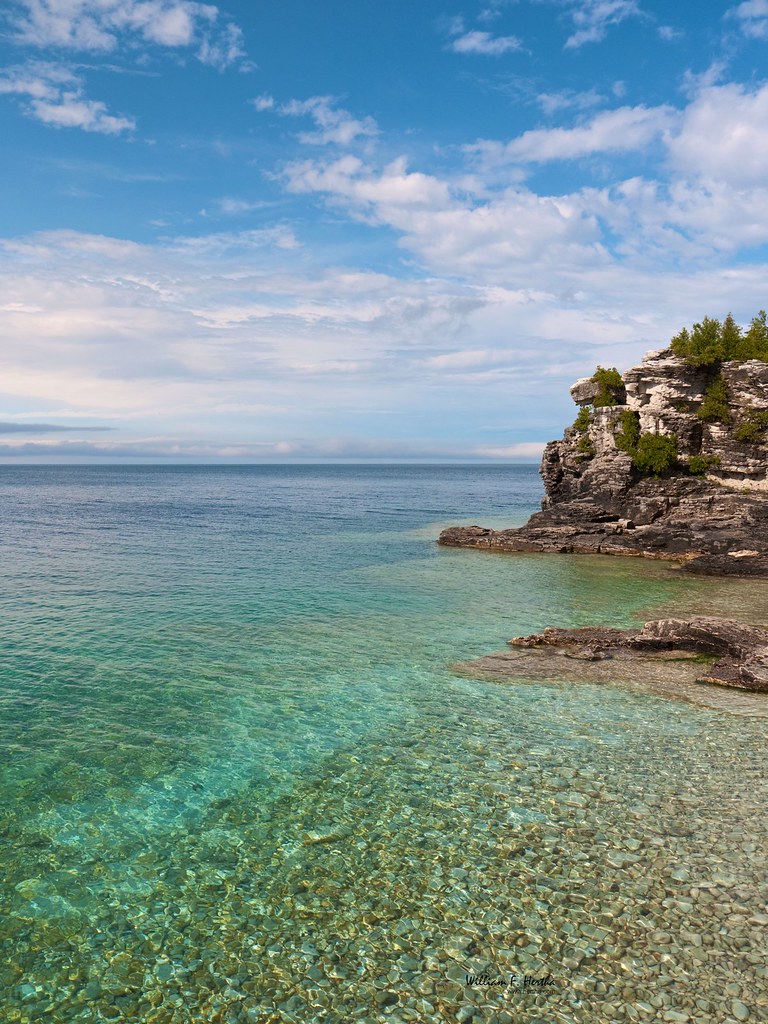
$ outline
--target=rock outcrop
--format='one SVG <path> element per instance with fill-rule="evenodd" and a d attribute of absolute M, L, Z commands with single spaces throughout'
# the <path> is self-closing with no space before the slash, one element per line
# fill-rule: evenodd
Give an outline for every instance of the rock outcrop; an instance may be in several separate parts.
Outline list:
<path fill-rule="evenodd" d="M 718 658 L 697 677 L 699 682 L 738 688 L 755 692 L 768 692 L 768 631 L 734 621 L 709 617 L 697 617 L 689 620 L 665 619 L 646 622 L 642 629 L 626 630 L 604 627 L 590 627 L 575 629 L 550 628 L 541 633 L 509 640 L 510 646 L 521 648 L 555 648 L 568 651 L 571 657 L 593 660 L 627 657 L 672 651 L 713 656 Z"/>
<path fill-rule="evenodd" d="M 626 372 L 612 384 L 610 395 L 595 377 L 576 381 L 570 392 L 581 412 L 561 441 L 549 442 L 544 451 L 540 470 L 546 493 L 541 510 L 521 529 L 496 531 L 476 526 L 447 528 L 440 536 L 440 544 L 497 550 L 593 553 L 632 555 L 681 560 L 689 570 L 723 574 L 768 576 L 768 362 L 752 360 L 694 367 L 668 350 L 648 354 L 640 365 Z M 654 443 L 665 437 L 676 455 L 667 466 L 654 461 Z"/>

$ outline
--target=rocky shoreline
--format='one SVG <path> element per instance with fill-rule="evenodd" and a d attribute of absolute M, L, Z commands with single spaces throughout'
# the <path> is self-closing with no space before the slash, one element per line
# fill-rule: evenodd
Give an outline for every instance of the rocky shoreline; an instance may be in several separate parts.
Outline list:
<path fill-rule="evenodd" d="M 768 362 L 763 358 L 727 359 L 728 344 L 736 352 L 741 335 L 730 317 L 721 325 L 716 320 L 694 325 L 693 335 L 683 330 L 668 349 L 647 354 L 640 365 L 622 374 L 599 367 L 592 377 L 579 380 L 569 390 L 580 411 L 561 439 L 545 446 L 540 470 L 546 493 L 541 508 L 523 527 L 499 531 L 477 526 L 451 527 L 440 533 L 439 544 L 500 552 L 540 552 L 644 557 L 678 562 L 684 571 L 727 577 L 768 578 Z M 698 617 L 649 621 L 640 629 L 547 629 L 542 633 L 510 640 L 514 652 L 497 653 L 457 667 L 460 671 L 500 678 L 572 678 L 572 658 L 581 660 L 579 678 L 585 681 L 641 681 L 659 686 L 707 683 L 757 693 L 768 693 L 768 631 L 726 619 Z M 765 335 L 766 319 L 763 313 L 752 324 Z M 696 347 L 705 333 L 715 348 Z"/>
<path fill-rule="evenodd" d="M 461 674 L 502 681 L 534 680 L 553 681 L 577 678 L 579 682 L 622 684 L 734 713 L 768 717 L 768 708 L 763 700 L 755 700 L 756 695 L 768 693 L 768 630 L 726 619 L 700 616 L 689 619 L 655 619 L 636 629 L 618 629 L 609 627 L 549 628 L 540 633 L 508 640 L 509 649 L 453 666 Z M 580 663 L 575 673 L 574 659 Z"/>
<path fill-rule="evenodd" d="M 641 365 L 623 374 L 599 369 L 593 377 L 577 381 L 570 390 L 580 413 L 561 439 L 545 447 L 540 470 L 547 491 L 540 510 L 522 528 L 498 531 L 477 526 L 451 527 L 440 533 L 439 544 L 507 552 L 579 553 L 636 556 L 679 561 L 687 571 L 724 575 L 768 577 L 768 363 L 758 360 L 724 362 L 716 366 L 691 367 L 684 359 L 666 350 L 647 354 Z M 666 465 L 661 458 L 665 450 L 670 454 Z M 711 398 L 717 385 L 718 404 Z"/>
<path fill-rule="evenodd" d="M 566 650 L 570 657 L 594 660 L 669 652 L 684 652 L 717 658 L 697 678 L 697 682 L 733 687 L 756 692 L 768 692 L 768 631 L 731 620 L 706 617 L 696 617 L 689 620 L 663 619 L 646 622 L 641 629 L 622 630 L 606 627 L 590 627 L 574 629 L 549 628 L 540 634 L 514 638 L 509 641 L 510 646 L 518 648 L 535 648 L 552 647 Z"/>

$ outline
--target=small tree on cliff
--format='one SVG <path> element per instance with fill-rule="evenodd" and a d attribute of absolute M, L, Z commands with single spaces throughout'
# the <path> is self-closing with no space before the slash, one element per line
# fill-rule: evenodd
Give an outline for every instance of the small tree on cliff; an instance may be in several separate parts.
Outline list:
<path fill-rule="evenodd" d="M 690 332 L 685 328 L 676 336 L 672 339 L 671 346 L 673 352 L 685 359 L 690 366 L 699 367 L 722 361 L 725 357 L 725 352 L 722 340 L 722 326 L 720 321 L 705 316 L 700 323 L 695 323 Z"/>
<path fill-rule="evenodd" d="M 761 310 L 752 320 L 748 329 L 740 340 L 735 358 L 742 359 L 755 359 L 768 360 L 768 317 L 765 310 Z"/>
<path fill-rule="evenodd" d="M 678 456 L 677 445 L 677 439 L 672 435 L 644 433 L 640 435 L 633 463 L 640 472 L 658 476 L 666 472 L 676 464 Z"/>
<path fill-rule="evenodd" d="M 706 422 L 720 422 L 726 424 L 731 421 L 730 398 L 725 380 L 720 373 L 706 388 L 704 398 L 697 412 L 697 417 Z"/>
<path fill-rule="evenodd" d="M 757 359 L 768 362 L 768 316 L 764 309 L 752 320 L 746 333 L 736 322 L 730 312 L 722 322 L 706 316 L 700 323 L 695 323 L 690 331 L 685 327 L 673 338 L 670 345 L 672 352 L 685 360 L 688 365 L 696 368 L 714 365 L 723 361 Z"/>
<path fill-rule="evenodd" d="M 624 401 L 624 383 L 620 373 L 615 367 L 607 368 L 598 365 L 597 369 L 590 380 L 598 385 L 598 391 L 594 398 L 592 403 L 594 407 L 614 406 Z"/>

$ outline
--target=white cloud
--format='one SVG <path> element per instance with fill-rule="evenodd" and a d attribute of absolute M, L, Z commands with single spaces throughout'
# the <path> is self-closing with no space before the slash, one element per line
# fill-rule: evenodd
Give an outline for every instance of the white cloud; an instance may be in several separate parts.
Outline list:
<path fill-rule="evenodd" d="M 507 143 L 484 141 L 468 147 L 468 151 L 477 155 L 487 164 L 540 162 L 581 158 L 596 153 L 624 152 L 643 149 L 656 139 L 665 135 L 674 124 L 677 116 L 673 108 L 666 106 L 652 108 L 637 106 L 600 112 L 589 121 L 571 128 L 533 129 Z"/>
<path fill-rule="evenodd" d="M 242 33 L 234 23 L 221 17 L 220 11 L 216 6 L 187 0 L 14 0 L 10 18 L 17 42 L 35 47 L 107 53 L 115 51 L 125 40 L 137 38 L 145 43 L 174 48 L 198 46 L 197 56 L 202 62 L 223 68 L 237 62 L 244 54 Z"/>
<path fill-rule="evenodd" d="M 616 239 L 615 248 L 620 257 L 662 266 L 682 260 L 695 265 L 719 255 L 729 256 L 739 250 L 752 248 L 768 243 L 768 191 L 765 187 L 735 188 L 723 182 L 682 180 L 663 183 L 635 177 L 584 197 L 590 208 L 609 228 Z"/>
<path fill-rule="evenodd" d="M 59 97 L 64 88 L 73 88 L 80 84 L 80 79 L 69 69 L 56 64 L 41 62 L 29 62 L 28 64 L 8 67 L 0 71 L 0 93 L 28 96 L 37 99 L 54 100 Z"/>
<path fill-rule="evenodd" d="M 251 101 L 256 110 L 261 112 L 274 109 L 281 115 L 291 117 L 310 117 L 316 126 L 316 131 L 300 133 L 298 137 L 301 142 L 313 145 L 321 145 L 332 144 L 342 146 L 347 146 L 360 137 L 365 138 L 376 136 L 380 131 L 373 117 L 356 118 L 345 109 L 335 106 L 336 100 L 331 96 L 316 96 L 303 100 L 293 99 L 278 106 L 271 95 L 264 94 Z"/>
<path fill-rule="evenodd" d="M 453 40 L 450 45 L 450 49 L 458 53 L 497 56 L 520 49 L 522 45 L 520 40 L 514 36 L 494 36 L 486 31 L 475 30 L 466 32 Z"/>
<path fill-rule="evenodd" d="M 569 108 L 586 109 L 599 105 L 603 102 L 603 98 L 597 90 L 593 88 L 585 91 L 564 90 L 556 92 L 547 92 L 538 94 L 536 98 L 544 113 L 550 115 Z"/>
<path fill-rule="evenodd" d="M 200 43 L 198 54 L 198 59 L 204 64 L 223 70 L 241 61 L 246 55 L 242 31 L 238 26 L 230 22 L 221 27 L 218 33 L 204 35 Z M 254 66 L 244 61 L 241 65 L 241 70 L 252 70 Z"/>
<path fill-rule="evenodd" d="M 641 12 L 637 0 L 578 0 L 570 12 L 576 30 L 566 41 L 566 48 L 578 48 L 586 43 L 603 41 L 609 28 L 631 17 L 639 16 Z"/>
<path fill-rule="evenodd" d="M 264 208 L 268 204 L 263 201 L 254 201 L 236 197 L 222 197 L 215 200 L 218 213 L 228 216 L 235 216 L 254 211 L 255 210 Z M 201 213 L 204 217 L 209 215 L 207 210 L 202 210 Z"/>
<path fill-rule="evenodd" d="M 715 60 L 702 72 L 696 73 L 688 69 L 682 75 L 681 90 L 689 99 L 693 99 L 702 91 L 723 81 L 727 70 L 727 64 L 721 60 Z"/>
<path fill-rule="evenodd" d="M 660 25 L 657 30 L 659 37 L 666 42 L 672 42 L 676 41 L 684 36 L 684 32 L 682 30 L 669 25 Z"/>
<path fill-rule="evenodd" d="M 668 107 L 625 107 L 601 112 L 574 127 L 532 130 L 508 142 L 486 141 L 467 148 L 481 169 L 474 177 L 442 178 L 409 169 L 404 156 L 383 166 L 350 154 L 331 160 L 295 161 L 283 170 L 290 191 L 317 194 L 369 224 L 386 226 L 398 232 L 400 245 L 434 273 L 463 275 L 465 279 L 486 284 L 516 284 L 528 287 L 555 275 L 572 263 L 603 273 L 617 260 L 637 260 L 658 266 L 684 259 L 698 261 L 768 243 L 765 181 L 768 177 L 768 86 L 753 92 L 731 85 L 701 89 L 683 111 Z M 656 180 L 636 176 L 600 189 L 585 187 L 569 194 L 546 196 L 520 185 L 503 185 L 509 164 L 540 162 L 646 150 L 658 141 L 658 156 L 668 155 L 667 174 Z"/>
<path fill-rule="evenodd" d="M 117 134 L 135 129 L 135 122 L 132 118 L 110 114 L 104 102 L 88 99 L 84 96 L 82 79 L 66 68 L 53 64 L 41 62 L 31 62 L 26 65 L 8 68 L 0 74 L 0 94 L 14 95 L 26 99 L 23 108 L 27 115 L 46 124 L 60 128 L 69 127 L 102 134 Z"/>
<path fill-rule="evenodd" d="M 273 96 L 269 94 L 262 94 L 251 101 L 257 111 L 261 112 L 273 109 L 275 108 L 276 104 Z"/>
<path fill-rule="evenodd" d="M 109 114 L 103 102 L 83 98 L 77 92 L 71 93 L 65 92 L 55 101 L 33 100 L 31 104 L 33 115 L 37 120 L 55 127 L 72 127 L 103 134 L 116 134 L 135 128 L 135 123 L 131 118 L 117 117 Z"/>
<path fill-rule="evenodd" d="M 481 8 L 478 14 L 478 20 L 485 22 L 490 22 L 495 20 L 501 16 L 503 8 L 517 2 L 517 0 L 489 0 L 491 1 Z"/>
<path fill-rule="evenodd" d="M 348 155 L 330 163 L 307 161 L 290 165 L 286 170 L 287 186 L 294 191 L 321 193 L 372 224 L 385 224 L 401 233 L 401 245 L 415 254 L 426 265 L 439 273 L 463 275 L 488 284 L 520 275 L 525 283 L 532 277 L 540 279 L 542 259 L 550 265 L 571 260 L 604 262 L 597 222 L 580 196 L 539 196 L 525 188 L 509 188 L 486 199 L 474 199 L 437 177 L 409 171 L 403 157 L 377 171 L 357 158 Z"/>
<path fill-rule="evenodd" d="M 728 16 L 736 19 L 743 33 L 749 37 L 762 40 L 768 39 L 768 0 L 746 0 L 728 11 Z"/>
<path fill-rule="evenodd" d="M 452 194 L 448 183 L 428 178 L 427 203 L 415 204 L 383 172 L 359 166 L 362 189 L 343 196 L 400 234 L 404 248 L 426 268 L 405 277 L 335 267 L 322 248 L 297 261 L 281 225 L 258 232 L 225 233 L 146 244 L 59 230 L 0 244 L 0 328 L 4 341 L 3 401 L 38 422 L 76 416 L 119 428 L 104 441 L 73 436 L 73 448 L 36 447 L 38 454 L 151 455 L 259 457 L 253 453 L 314 457 L 470 456 L 535 458 L 530 437 L 550 437 L 561 429 L 555 412 L 569 382 L 599 364 L 630 366 L 644 350 L 661 345 L 688 319 L 732 310 L 744 320 L 764 303 L 765 266 L 678 271 L 668 246 L 653 266 L 609 256 L 600 246 L 597 218 L 634 214 L 649 221 L 660 200 L 647 191 L 538 198 L 524 190 L 502 193 L 491 204 Z M 402 436 L 414 437 L 426 421 L 451 442 L 386 442 L 395 421 Z M 346 189 L 351 183 L 342 176 L 324 179 Z M 632 219 L 624 227 L 631 237 L 638 229 Z M 522 434 L 510 428 L 510 408 Z M 313 445 L 311 436 L 337 439 Z"/>
<path fill-rule="evenodd" d="M 289 188 L 295 192 L 317 192 L 327 194 L 338 200 L 349 203 L 382 222 L 398 216 L 397 211 L 414 211 L 420 208 L 442 210 L 451 205 L 450 190 L 447 184 L 432 176 L 408 170 L 406 157 L 399 157 L 377 173 L 356 156 L 347 155 L 328 163 L 305 161 L 289 164 L 285 171 L 285 177 Z"/>
<path fill-rule="evenodd" d="M 218 254 L 232 256 L 239 252 L 252 252 L 273 247 L 282 250 L 292 250 L 300 247 L 300 243 L 291 229 L 283 225 L 275 225 L 262 229 L 212 233 L 196 236 L 184 237 L 173 239 L 166 243 L 173 251 L 202 253 L 208 255 Z"/>
<path fill-rule="evenodd" d="M 17 44 L 55 51 L 83 51 L 91 53 L 110 53 L 125 45 L 135 52 L 137 43 L 169 48 L 196 47 L 198 60 L 221 70 L 244 58 L 242 32 L 233 22 L 220 18 L 218 7 L 189 0 L 13 0 L 8 18 L 15 32 L 10 39 Z M 23 109 L 27 115 L 53 127 L 72 127 L 103 134 L 117 134 L 134 129 L 136 125 L 134 118 L 111 114 L 103 101 L 87 98 L 82 73 L 59 63 L 29 60 L 25 65 L 7 68 L 0 73 L 0 93 L 29 97 Z"/>
<path fill-rule="evenodd" d="M 684 112 L 679 131 L 669 139 L 670 158 L 677 171 L 692 176 L 729 182 L 735 185 L 761 184 L 768 176 L 768 84 L 753 90 L 735 83 L 701 88 Z"/>

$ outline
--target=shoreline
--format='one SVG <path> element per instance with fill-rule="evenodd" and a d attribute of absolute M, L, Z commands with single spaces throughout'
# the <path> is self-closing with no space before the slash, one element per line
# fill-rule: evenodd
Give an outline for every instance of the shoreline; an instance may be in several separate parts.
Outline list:
<path fill-rule="evenodd" d="M 684 649 L 633 652 L 610 650 L 594 656 L 589 644 L 581 651 L 573 644 L 560 645 L 549 643 L 511 646 L 515 641 L 509 640 L 507 649 L 491 651 L 478 657 L 454 662 L 450 669 L 460 676 L 525 685 L 529 683 L 551 683 L 555 685 L 592 684 L 618 686 L 739 716 L 768 719 L 768 692 L 743 688 L 712 679 L 702 681 L 702 677 L 717 660 L 717 654 Z M 629 635 L 646 621 L 664 619 L 691 621 L 703 617 L 729 620 L 736 624 L 765 629 L 768 644 L 768 582 L 765 578 L 733 575 L 703 578 L 700 574 L 684 574 L 679 561 L 665 558 L 650 558 L 638 564 L 636 553 L 634 563 L 624 563 L 629 569 L 656 564 L 661 572 L 692 582 L 694 591 L 636 610 L 632 616 L 638 626 L 627 629 L 627 616 L 600 615 L 592 618 L 592 630 L 611 632 L 620 624 Z M 548 630 L 568 636 L 579 633 L 579 628 L 561 630 L 548 624 Z"/>
<path fill-rule="evenodd" d="M 703 663 L 694 656 L 689 659 L 680 657 L 636 659 L 622 663 L 615 660 L 585 661 L 553 653 L 502 650 L 465 662 L 456 662 L 450 667 L 459 676 L 515 685 L 548 684 L 557 686 L 602 685 L 629 690 L 746 718 L 768 719 L 768 695 L 697 682 Z"/>

